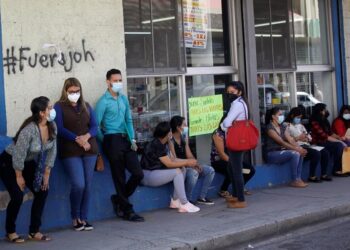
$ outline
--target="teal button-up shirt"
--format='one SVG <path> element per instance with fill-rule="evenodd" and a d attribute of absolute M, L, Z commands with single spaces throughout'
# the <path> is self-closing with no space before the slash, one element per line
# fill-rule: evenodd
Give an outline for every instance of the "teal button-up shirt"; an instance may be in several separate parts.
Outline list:
<path fill-rule="evenodd" d="M 122 94 L 117 96 L 118 97 L 113 97 L 108 90 L 101 96 L 96 105 L 95 113 L 98 125 L 98 137 L 102 142 L 104 134 L 109 134 L 122 133 L 127 134 L 130 141 L 134 138 L 134 132 L 133 128 L 132 117 L 128 100 L 126 96 Z"/>

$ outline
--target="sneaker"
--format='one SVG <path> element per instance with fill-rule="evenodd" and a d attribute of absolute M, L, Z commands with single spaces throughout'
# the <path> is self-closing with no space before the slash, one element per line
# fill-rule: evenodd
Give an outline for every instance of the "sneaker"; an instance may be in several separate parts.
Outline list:
<path fill-rule="evenodd" d="M 300 188 L 304 188 L 308 186 L 307 184 L 301 181 L 297 180 L 292 182 L 291 181 L 290 186 L 293 187 Z"/>
<path fill-rule="evenodd" d="M 93 226 L 86 221 L 85 222 L 84 227 L 84 231 L 90 231 L 94 229 Z"/>
<path fill-rule="evenodd" d="M 176 209 L 178 209 L 179 208 L 181 204 L 179 199 L 175 199 L 175 201 L 172 197 L 170 203 L 169 208 Z"/>
<path fill-rule="evenodd" d="M 196 206 L 189 202 L 185 203 L 187 204 L 180 204 L 180 206 L 178 210 L 178 212 L 183 213 L 194 213 L 200 211 L 200 208 Z"/>
<path fill-rule="evenodd" d="M 73 225 L 74 230 L 77 231 L 83 231 L 84 229 L 84 224 L 77 222 L 77 224 L 75 225 Z"/>
<path fill-rule="evenodd" d="M 206 198 L 199 198 L 197 201 L 198 204 L 210 205 L 214 205 L 214 202 Z"/>

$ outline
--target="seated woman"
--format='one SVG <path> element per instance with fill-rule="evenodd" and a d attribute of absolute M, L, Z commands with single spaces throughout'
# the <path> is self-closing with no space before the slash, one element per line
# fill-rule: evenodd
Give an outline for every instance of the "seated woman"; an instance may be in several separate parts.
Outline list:
<path fill-rule="evenodd" d="M 211 165 L 215 170 L 217 172 L 224 175 L 224 181 L 220 188 L 219 195 L 225 198 L 230 196 L 228 189 L 230 183 L 230 179 L 227 166 L 229 162 L 229 158 L 225 144 L 225 133 L 220 126 L 212 133 L 211 156 Z M 255 172 L 255 168 L 250 164 L 243 162 L 243 171 L 244 185 L 254 176 Z M 245 195 L 250 194 L 250 192 L 245 189 Z M 221 120 L 219 124 L 227 117 L 225 115 Z"/>
<path fill-rule="evenodd" d="M 332 126 L 332 131 L 341 138 L 341 140 L 345 142 L 349 147 L 350 145 L 350 136 L 347 137 L 346 134 L 347 131 L 350 127 L 350 106 L 348 105 L 343 105 L 340 110 L 338 117 L 333 121 Z"/>
<path fill-rule="evenodd" d="M 322 103 L 318 103 L 313 107 L 313 111 L 312 115 L 310 119 L 311 128 L 312 144 L 315 144 L 319 146 L 325 147 L 330 153 L 333 157 L 333 164 L 332 171 L 334 176 L 343 177 L 348 175 L 346 174 L 342 174 L 342 157 L 344 148 L 347 146 L 341 139 L 342 138 L 332 132 L 330 124 L 327 118 L 327 113 L 326 104 Z"/>
<path fill-rule="evenodd" d="M 290 185 L 293 187 L 303 188 L 307 186 L 307 184 L 303 182 L 301 178 L 303 159 L 306 155 L 307 151 L 300 146 L 294 145 L 288 142 L 286 136 L 288 133 L 285 126 L 280 125 L 284 122 L 284 116 L 281 111 L 277 106 L 267 112 L 266 117 L 266 133 L 267 133 L 265 149 L 265 157 L 267 162 L 275 164 L 281 164 L 289 162 L 291 166 L 292 170 L 292 181 Z"/>
<path fill-rule="evenodd" d="M 301 122 L 302 118 L 303 118 L 302 111 L 299 107 L 296 107 L 291 109 L 285 121 L 286 128 L 288 132 L 287 135 L 287 139 L 290 143 L 295 145 L 300 146 L 307 150 L 307 154 L 304 160 L 310 160 L 310 171 L 308 181 L 318 183 L 323 180 L 327 181 L 331 181 L 333 179 L 327 175 L 327 171 L 329 159 L 329 153 L 327 149 L 323 148 L 322 150 L 318 150 L 312 147 L 310 143 L 312 141 L 312 137 L 309 134 L 304 126 Z M 316 177 L 316 169 L 320 162 L 321 164 L 321 178 Z"/>
<path fill-rule="evenodd" d="M 168 145 L 172 135 L 170 125 L 168 122 L 160 122 L 156 127 L 154 133 L 154 139 L 146 145 L 141 161 L 141 165 L 144 173 L 144 177 L 142 181 L 143 185 L 153 187 L 157 187 L 173 181 L 174 187 L 174 194 L 171 199 L 170 208 L 177 208 L 179 212 L 187 212 L 191 213 L 198 212 L 200 209 L 188 201 L 186 196 L 184 180 L 185 172 L 185 167 L 188 166 L 193 167 L 197 165 L 197 161 L 193 159 L 186 159 L 184 160 L 175 158 L 170 156 Z"/>

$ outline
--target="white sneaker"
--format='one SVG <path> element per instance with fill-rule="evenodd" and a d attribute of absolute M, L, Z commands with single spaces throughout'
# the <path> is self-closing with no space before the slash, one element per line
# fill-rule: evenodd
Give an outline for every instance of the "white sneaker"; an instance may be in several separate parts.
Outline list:
<path fill-rule="evenodd" d="M 173 209 L 177 209 L 179 208 L 181 204 L 179 199 L 175 199 L 175 201 L 172 197 L 170 203 L 169 207 Z"/>
<path fill-rule="evenodd" d="M 187 204 L 180 204 L 180 206 L 178 210 L 178 212 L 183 213 L 194 213 L 200 211 L 200 208 L 196 206 L 189 202 L 185 203 Z"/>

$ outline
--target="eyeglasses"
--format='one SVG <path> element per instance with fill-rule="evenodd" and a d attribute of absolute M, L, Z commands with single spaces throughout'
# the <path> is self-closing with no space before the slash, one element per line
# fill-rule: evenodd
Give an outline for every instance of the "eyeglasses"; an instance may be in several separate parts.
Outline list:
<path fill-rule="evenodd" d="M 79 94 L 80 92 L 80 90 L 76 90 L 78 91 L 67 91 L 68 94 Z"/>

